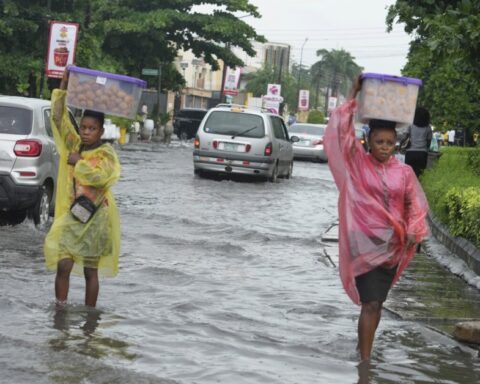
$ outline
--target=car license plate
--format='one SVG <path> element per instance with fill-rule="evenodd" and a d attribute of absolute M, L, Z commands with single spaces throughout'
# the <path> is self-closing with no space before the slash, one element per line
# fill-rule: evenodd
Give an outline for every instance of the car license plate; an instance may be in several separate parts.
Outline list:
<path fill-rule="evenodd" d="M 219 150 L 235 152 L 245 152 L 245 145 L 241 144 L 231 143 L 224 142 L 220 142 L 218 146 L 218 148 Z"/>
<path fill-rule="evenodd" d="M 298 144 L 301 146 L 310 146 L 311 141 L 309 140 L 301 139 L 303 140 L 299 140 Z"/>

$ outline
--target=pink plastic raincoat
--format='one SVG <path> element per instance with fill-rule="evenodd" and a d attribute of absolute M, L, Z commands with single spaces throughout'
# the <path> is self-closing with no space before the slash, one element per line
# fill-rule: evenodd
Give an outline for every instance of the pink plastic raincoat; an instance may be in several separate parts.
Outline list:
<path fill-rule="evenodd" d="M 324 140 L 329 165 L 340 193 L 338 202 L 339 218 L 339 266 L 340 276 L 345 290 L 354 303 L 361 304 L 354 278 L 381 265 L 388 268 L 399 264 L 392 285 L 396 282 L 413 257 L 416 247 L 406 248 L 406 234 L 414 234 L 418 244 L 429 232 L 425 219 L 428 211 L 428 205 L 422 189 L 411 167 L 402 163 L 392 156 L 387 162 L 381 163 L 365 151 L 360 143 L 355 137 L 353 123 L 353 114 L 357 105 L 355 100 L 350 100 L 334 111 L 329 121 Z"/>

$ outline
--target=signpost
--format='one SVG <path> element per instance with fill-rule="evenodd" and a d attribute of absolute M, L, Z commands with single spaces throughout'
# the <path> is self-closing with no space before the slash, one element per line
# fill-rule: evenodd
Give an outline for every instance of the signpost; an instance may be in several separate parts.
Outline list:
<path fill-rule="evenodd" d="M 144 68 L 142 70 L 142 75 L 149 76 L 158 76 L 158 80 L 157 99 L 157 116 L 154 116 L 155 119 L 158 120 L 160 116 L 160 104 L 161 84 L 161 64 L 158 69 Z"/>
<path fill-rule="evenodd" d="M 144 68 L 143 70 L 142 68 L 142 75 L 149 76 L 158 76 L 159 70 L 157 69 Z"/>

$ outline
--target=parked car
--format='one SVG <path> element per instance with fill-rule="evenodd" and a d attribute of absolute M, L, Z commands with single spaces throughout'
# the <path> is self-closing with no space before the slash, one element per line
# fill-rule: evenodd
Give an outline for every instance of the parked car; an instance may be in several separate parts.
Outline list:
<path fill-rule="evenodd" d="M 174 131 L 178 138 L 182 140 L 187 140 L 195 137 L 196 133 L 201 122 L 207 112 L 207 109 L 189 108 L 181 109 L 175 114 L 173 123 Z"/>
<path fill-rule="evenodd" d="M 292 142 L 298 141 L 297 137 L 290 137 L 284 121 L 280 116 L 266 112 L 262 109 L 250 108 L 243 106 L 222 104 L 210 109 L 200 125 L 195 139 L 193 156 L 194 172 L 200 175 L 207 172 L 221 174 L 241 174 L 262 177 L 276 183 L 278 177 L 290 178 L 293 170 L 293 155 Z"/>
<path fill-rule="evenodd" d="M 364 129 L 362 128 L 355 128 L 355 135 L 357 140 L 359 140 L 366 152 L 367 150 L 368 152 L 368 144 L 366 134 Z"/>
<path fill-rule="evenodd" d="M 293 144 L 294 157 L 298 159 L 309 159 L 319 161 L 327 161 L 327 156 L 324 150 L 323 140 L 326 127 L 325 124 L 296 123 L 289 127 L 289 133 L 298 136 L 299 141 Z"/>
<path fill-rule="evenodd" d="M 58 153 L 56 149 L 50 124 L 50 101 L 32 98 L 8 96 L 0 96 L 0 222 L 14 224 L 22 222 L 28 214 L 38 226 L 46 226 L 53 214 L 58 164 Z M 71 120 L 76 125 L 75 120 L 71 114 Z"/>

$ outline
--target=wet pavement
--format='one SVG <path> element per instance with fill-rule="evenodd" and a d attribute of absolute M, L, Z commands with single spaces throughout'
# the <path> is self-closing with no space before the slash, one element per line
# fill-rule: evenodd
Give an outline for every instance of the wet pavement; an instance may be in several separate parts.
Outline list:
<path fill-rule="evenodd" d="M 454 319 L 479 317 L 480 293 L 440 266 L 433 257 L 419 254 L 389 298 L 386 311 L 379 328 L 371 366 L 357 368 L 356 323 L 359 310 L 343 293 L 335 264 L 335 243 L 320 240 L 322 235 L 336 219 L 336 190 L 326 164 L 295 162 L 293 179 L 272 183 L 203 179 L 193 176 L 191 143 L 174 142 L 171 147 L 155 144 L 128 145 L 119 151 L 123 172 L 121 182 L 114 188 L 122 219 L 122 240 L 121 269 L 118 278 L 101 281 L 98 311 L 90 311 L 83 307 L 84 282 L 81 277 L 72 277 L 69 306 L 62 312 L 55 311 L 53 304 L 53 274 L 45 271 L 41 249 L 44 235 L 27 222 L 15 227 L 0 227 L 0 311 L 0 383 L 282 383 L 474 383 L 480 381 L 480 363 L 476 351 L 448 337 Z M 432 240 L 426 245 L 427 253 L 443 254 L 447 252 Z"/>

